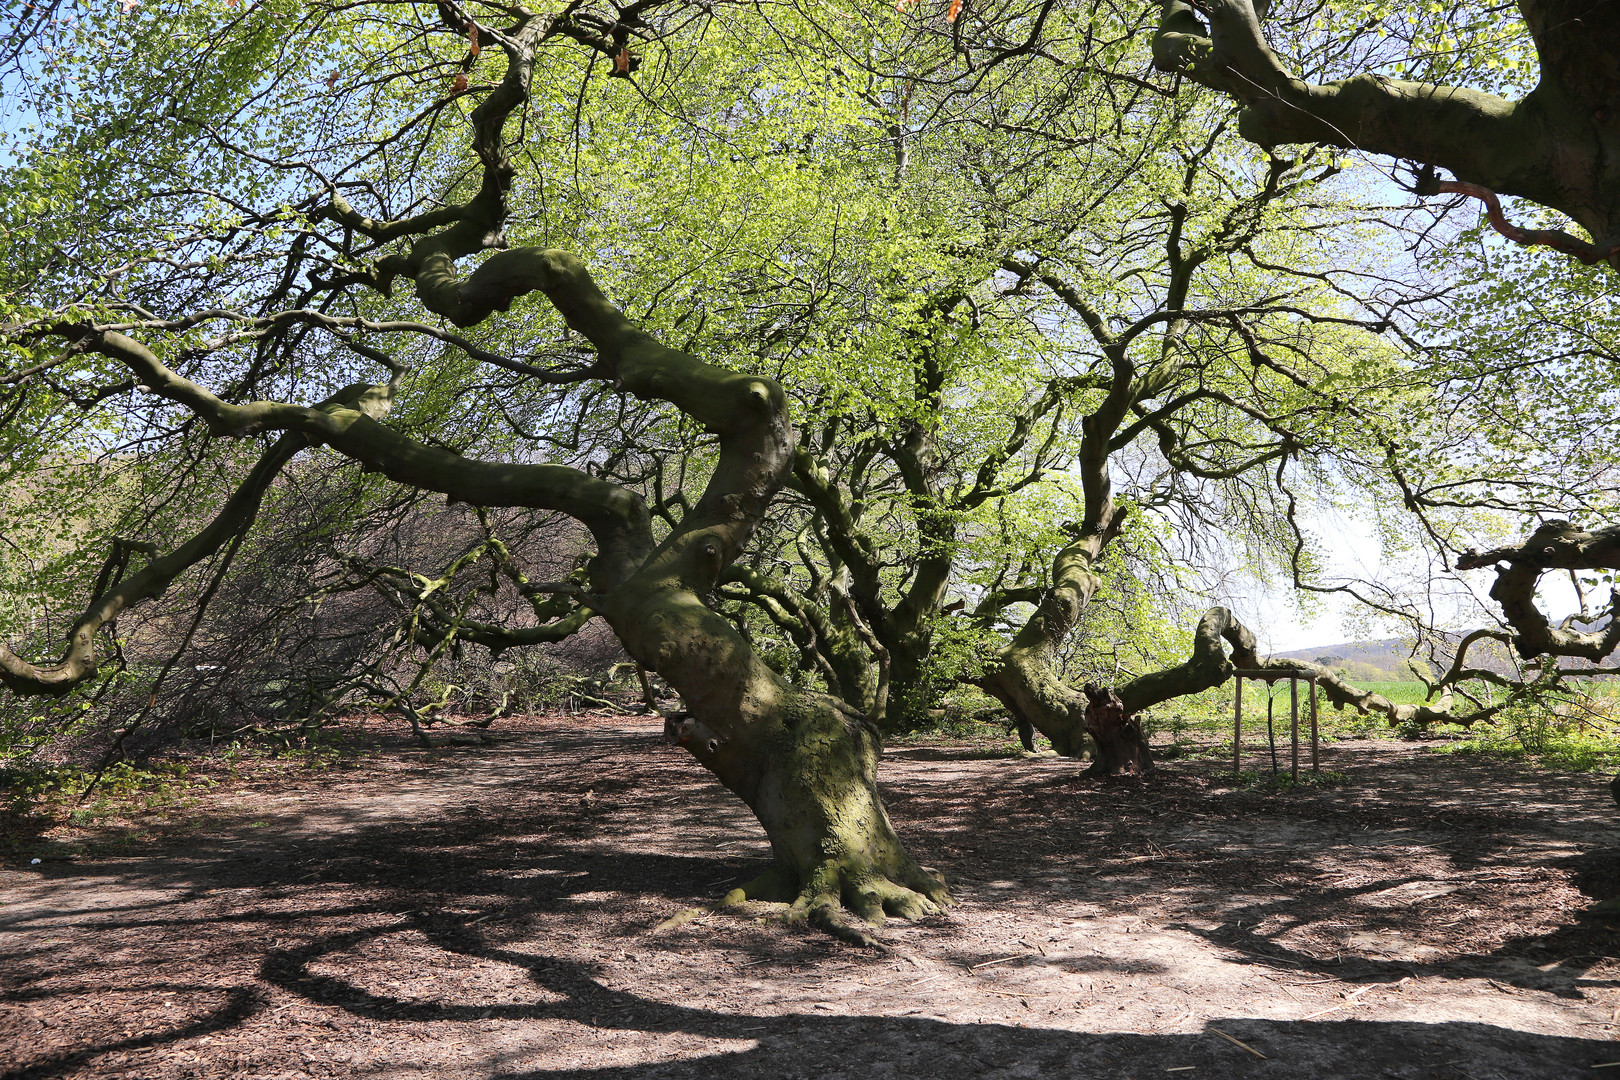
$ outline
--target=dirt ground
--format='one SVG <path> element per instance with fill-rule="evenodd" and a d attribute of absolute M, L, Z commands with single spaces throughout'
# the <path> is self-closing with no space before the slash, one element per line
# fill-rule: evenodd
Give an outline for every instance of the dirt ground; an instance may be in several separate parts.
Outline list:
<path fill-rule="evenodd" d="M 495 733 L 495 743 L 423 750 L 393 743 L 323 773 L 298 767 L 249 769 L 182 811 L 41 838 L 0 871 L 0 1059 L 4 1077 L 637 1077 L 1388 1077 L 1418 1080 L 1620 1076 L 1620 925 L 1581 914 L 1593 900 L 1620 895 L 1620 823 L 1602 776 L 1552 774 L 1382 742 L 1337 743 L 1323 754 L 1342 782 L 1290 791 L 1235 787 L 1209 762 L 1175 762 L 1150 783 L 1097 785 L 1066 760 L 1010 758 L 970 743 L 910 746 L 889 752 L 881 776 L 896 825 L 919 859 L 944 871 L 961 903 L 944 919 L 883 927 L 887 951 L 855 949 L 804 929 L 712 913 L 659 930 L 669 916 L 714 898 L 763 868 L 768 849 L 749 813 L 644 720 L 577 718 L 536 719 Z"/>

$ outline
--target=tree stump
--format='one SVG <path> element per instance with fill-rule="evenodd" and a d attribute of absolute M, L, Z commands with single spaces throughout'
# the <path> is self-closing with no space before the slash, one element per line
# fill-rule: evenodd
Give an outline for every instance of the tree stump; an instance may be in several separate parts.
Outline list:
<path fill-rule="evenodd" d="M 1124 704 L 1114 691 L 1089 683 L 1083 688 L 1089 702 L 1086 713 L 1086 729 L 1096 746 L 1094 762 L 1083 775 L 1117 777 L 1146 775 L 1154 769 L 1151 752 L 1136 716 L 1127 713 Z"/>

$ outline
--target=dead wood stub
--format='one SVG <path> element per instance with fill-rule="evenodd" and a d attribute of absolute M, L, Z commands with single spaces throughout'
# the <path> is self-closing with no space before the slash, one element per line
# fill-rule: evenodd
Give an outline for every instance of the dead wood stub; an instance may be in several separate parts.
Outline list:
<path fill-rule="evenodd" d="M 1154 770 L 1153 759 L 1138 718 L 1127 711 L 1122 700 L 1114 690 L 1088 683 L 1083 688 L 1088 701 L 1086 713 L 1086 729 L 1096 747 L 1095 760 L 1085 775 L 1122 776 L 1143 776 Z"/>

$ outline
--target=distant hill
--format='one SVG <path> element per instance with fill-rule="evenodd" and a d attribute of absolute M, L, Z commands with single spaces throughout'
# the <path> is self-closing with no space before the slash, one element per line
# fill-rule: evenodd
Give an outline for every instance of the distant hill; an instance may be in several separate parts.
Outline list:
<path fill-rule="evenodd" d="M 1281 658 L 1307 660 L 1335 670 L 1343 669 L 1350 681 L 1414 681 L 1414 677 L 1407 665 L 1408 646 L 1404 638 L 1392 637 L 1378 640 L 1338 643 L 1273 654 Z"/>
<path fill-rule="evenodd" d="M 1392 637 L 1384 639 L 1339 643 L 1274 654 L 1283 658 L 1309 660 L 1334 669 L 1343 669 L 1350 681 L 1416 681 L 1408 665 L 1409 646 L 1405 638 Z M 1469 666 L 1511 675 L 1515 667 L 1506 646 L 1489 641 L 1475 643 L 1469 653 Z M 1560 664 L 1568 669 L 1595 666 L 1589 661 L 1566 657 Z M 1600 619 L 1588 623 L 1576 622 L 1575 628 L 1585 630 L 1597 629 Z"/>

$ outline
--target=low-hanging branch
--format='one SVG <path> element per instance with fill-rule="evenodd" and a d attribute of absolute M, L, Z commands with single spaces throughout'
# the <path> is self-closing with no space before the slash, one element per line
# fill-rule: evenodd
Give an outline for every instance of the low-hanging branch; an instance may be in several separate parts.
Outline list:
<path fill-rule="evenodd" d="M 96 640 L 102 629 L 133 605 L 161 596 L 183 572 L 212 555 L 250 528 L 257 516 L 266 490 L 282 469 L 308 442 L 301 432 L 287 432 L 277 439 L 260 457 L 256 464 L 210 523 L 189 540 L 165 555 L 154 555 L 144 567 L 124 577 L 96 596 L 67 633 L 68 650 L 54 664 L 40 665 L 25 660 L 4 643 L 0 643 L 0 682 L 16 693 L 61 696 L 97 674 Z"/>
<path fill-rule="evenodd" d="M 596 612 L 570 597 L 557 596 L 548 601 L 530 604 L 540 622 L 533 626 L 511 627 L 476 619 L 449 603 L 444 588 L 463 567 L 453 563 L 437 580 L 429 581 L 400 567 L 370 564 L 360 559 L 348 559 L 348 565 L 362 574 L 362 582 L 377 588 L 406 612 L 406 632 L 416 644 L 430 649 L 439 647 L 450 635 L 488 648 L 493 657 L 512 648 L 560 642 L 581 630 Z"/>
<path fill-rule="evenodd" d="M 1466 726 L 1485 720 L 1527 691 L 1527 685 L 1509 684 L 1508 700 L 1469 712 L 1457 712 L 1453 687 L 1478 673 L 1464 664 L 1469 646 L 1492 636 L 1491 632 L 1476 632 L 1459 642 L 1456 658 L 1450 670 L 1438 680 L 1424 680 L 1433 700 L 1425 703 L 1397 703 L 1378 693 L 1360 689 L 1326 666 L 1302 659 L 1258 656 L 1256 636 L 1225 608 L 1217 606 L 1207 610 L 1196 627 L 1191 655 L 1180 665 L 1136 677 L 1116 689 L 1128 715 L 1170 699 L 1215 688 L 1232 676 L 1235 669 L 1289 673 L 1314 679 L 1329 702 L 1338 708 L 1354 708 L 1359 714 L 1380 713 L 1393 726 L 1407 722 L 1421 724 L 1448 723 Z"/>
<path fill-rule="evenodd" d="M 629 575 L 652 547 L 650 516 L 643 500 L 631 491 L 567 466 L 483 462 L 419 443 L 379 422 L 392 403 L 393 386 L 355 384 L 314 407 L 271 401 L 231 404 L 167 367 L 144 344 L 117 332 L 77 326 L 63 330 L 88 350 L 99 352 L 126 365 L 149 391 L 181 405 L 204 421 L 214 435 L 238 437 L 269 430 L 298 431 L 310 445 L 324 444 L 391 479 L 477 506 L 521 506 L 562 511 L 587 525 L 598 543 L 598 553 L 591 566 L 593 584 L 599 591 Z M 581 287 L 600 297 L 586 276 Z"/>

